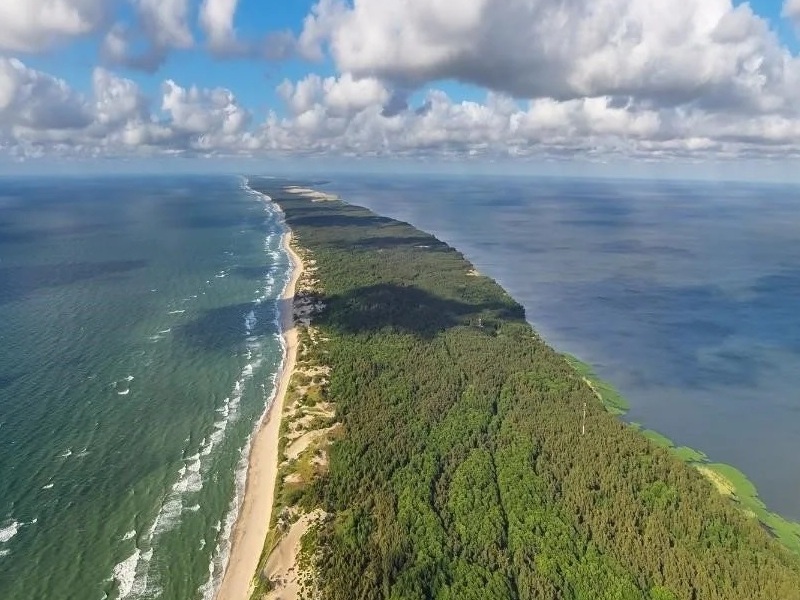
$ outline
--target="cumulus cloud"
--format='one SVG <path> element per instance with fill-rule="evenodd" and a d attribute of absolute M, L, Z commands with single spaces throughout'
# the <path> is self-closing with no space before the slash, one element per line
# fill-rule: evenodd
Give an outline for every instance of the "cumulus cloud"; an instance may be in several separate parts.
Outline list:
<path fill-rule="evenodd" d="M 540 0 L 463 0 L 459 2 L 420 0 L 360 0 L 352 4 L 341 0 L 320 0 L 306 19 L 298 43 L 308 57 L 320 57 L 326 47 L 342 72 L 374 77 L 408 86 L 420 86 L 436 80 L 456 79 L 522 98 L 552 97 L 561 100 L 588 97 L 632 95 L 655 104 L 676 105 L 694 101 L 719 103 L 751 110 L 781 110 L 797 94 L 800 64 L 782 47 L 763 19 L 754 14 L 748 3 L 734 7 L 730 0 L 596 0 L 592 2 Z"/>
<path fill-rule="evenodd" d="M 289 31 L 271 31 L 262 36 L 251 39 L 242 39 L 238 36 L 235 25 L 235 19 L 239 0 L 204 0 L 200 6 L 199 23 L 205 35 L 207 47 L 216 58 L 245 58 L 277 61 L 297 57 L 297 43 L 293 34 Z"/>
<path fill-rule="evenodd" d="M 783 4 L 782 15 L 795 21 L 800 23 L 800 0 L 785 0 Z"/>
<path fill-rule="evenodd" d="M 164 82 L 159 105 L 155 108 L 134 81 L 119 76 L 101 67 L 93 71 L 91 97 L 86 97 L 76 92 L 64 81 L 28 67 L 18 60 L 0 58 L 0 144 L 26 156 L 77 154 L 82 155 L 130 155 L 160 153 L 218 153 L 239 154 L 257 149 L 260 143 L 249 129 L 251 114 L 240 106 L 233 94 L 227 89 L 184 88 L 172 81 Z"/>
<path fill-rule="evenodd" d="M 134 0 L 138 10 L 141 24 L 149 39 L 157 46 L 167 48 L 190 48 L 193 43 L 193 37 L 188 22 L 189 0 Z"/>
<path fill-rule="evenodd" d="M 49 48 L 54 44 L 70 37 L 84 35 L 94 30 L 102 22 L 108 3 L 104 0 L 7 0 L 0 3 L 0 51 L 17 52 L 38 52 Z"/>
<path fill-rule="evenodd" d="M 87 126 L 91 121 L 91 117 L 82 98 L 69 87 L 65 81 L 27 67 L 17 59 L 0 58 L 0 127 L 33 130 L 58 129 L 62 130 L 77 129 Z"/>
<path fill-rule="evenodd" d="M 240 39 L 235 28 L 238 0 L 129 0 L 136 8 L 137 22 L 112 26 L 103 43 L 108 62 L 154 69 L 170 50 L 195 46 L 191 25 L 195 10 L 205 44 L 218 57 L 264 56 L 266 46 L 276 49 L 276 57 L 294 53 L 315 61 L 332 58 L 335 76 L 308 75 L 280 83 L 276 90 L 281 104 L 259 119 L 239 103 L 232 91 L 222 88 L 205 89 L 170 79 L 149 99 L 135 83 L 101 67 L 94 71 L 92 91 L 84 97 L 61 80 L 6 58 L 0 64 L 0 145 L 31 153 L 188 154 L 487 157 L 619 157 L 661 159 L 680 157 L 800 157 L 800 63 L 747 3 L 734 6 L 730 0 L 513 0 L 319 0 L 305 19 L 299 36 L 277 33 L 255 41 Z M 485 89 L 484 99 L 464 101 L 437 89 L 453 79 Z M 792 18 L 796 1 L 785 3 L 784 14 Z"/>
<path fill-rule="evenodd" d="M 117 23 L 107 33 L 102 43 L 101 52 L 105 61 L 111 64 L 153 72 L 163 63 L 171 50 L 192 48 L 194 40 L 189 21 L 190 5 L 189 0 L 131 0 L 136 12 L 136 24 Z"/>
<path fill-rule="evenodd" d="M 279 94 L 294 114 L 298 115 L 308 111 L 316 104 L 323 104 L 331 116 L 346 116 L 373 106 L 382 106 L 390 100 L 391 95 L 388 89 L 379 81 L 373 78 L 355 79 L 350 73 L 339 77 L 323 78 L 312 74 L 295 84 L 285 79 L 278 88 Z"/>
<path fill-rule="evenodd" d="M 163 86 L 162 110 L 170 115 L 173 129 L 179 134 L 185 134 L 202 139 L 204 144 L 209 146 L 234 144 L 239 136 L 244 132 L 250 120 L 250 112 L 239 105 L 234 95 L 229 90 L 221 88 L 214 89 L 184 88 L 169 79 Z"/>
<path fill-rule="evenodd" d="M 203 0 L 200 10 L 200 23 L 207 37 L 209 47 L 215 52 L 222 53 L 236 52 L 241 48 L 241 44 L 237 41 L 234 26 L 234 18 L 239 0 Z"/>
<path fill-rule="evenodd" d="M 56 155 L 121 156 L 163 154 L 264 156 L 276 154 L 289 155 L 444 157 L 528 158 L 621 157 L 635 158 L 738 157 L 747 156 L 800 157 L 800 117 L 766 113 L 740 122 L 698 106 L 657 106 L 635 99 L 606 96 L 566 99 L 542 98 L 520 101 L 506 94 L 489 92 L 483 101 L 458 101 L 439 90 L 429 89 L 416 104 L 386 111 L 394 93 L 380 80 L 346 75 L 324 78 L 312 75 L 295 82 L 283 81 L 277 91 L 287 105 L 284 116 L 272 111 L 259 123 L 228 89 L 185 86 L 168 79 L 156 98 L 148 98 L 134 82 L 102 68 L 94 69 L 92 90 L 88 97 L 73 91 L 66 82 L 11 59 L 0 59 L 0 143 L 8 154 L 30 156 Z"/>

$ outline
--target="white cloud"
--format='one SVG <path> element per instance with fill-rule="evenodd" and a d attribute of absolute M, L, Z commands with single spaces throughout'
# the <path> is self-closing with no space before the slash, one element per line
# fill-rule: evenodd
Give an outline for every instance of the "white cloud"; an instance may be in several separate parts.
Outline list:
<path fill-rule="evenodd" d="M 331 116 L 346 116 L 373 106 L 383 107 L 390 99 L 391 94 L 384 84 L 373 78 L 354 79 L 349 73 L 338 77 L 323 78 L 312 74 L 295 84 L 285 79 L 278 88 L 278 92 L 296 116 L 313 109 L 316 104 L 322 104 Z"/>
<path fill-rule="evenodd" d="M 70 37 L 84 35 L 94 30 L 101 22 L 108 4 L 107 0 L 5 0 L 0 3 L 0 51 L 15 52 L 38 52 L 49 48 L 56 43 Z"/>
<path fill-rule="evenodd" d="M 134 0 L 137 7 L 141 24 L 150 39 L 155 46 L 162 48 L 190 48 L 193 44 L 193 38 L 188 22 L 189 0 Z"/>
<path fill-rule="evenodd" d="M 783 4 L 782 14 L 783 16 L 792 20 L 799 24 L 800 24 L 800 0 L 785 0 Z"/>
<path fill-rule="evenodd" d="M 103 68 L 96 68 L 93 73 L 92 98 L 87 98 L 75 92 L 64 81 L 28 67 L 18 60 L 0 58 L 0 143 L 8 154 L 32 156 L 77 154 L 82 155 L 130 155 L 159 153 L 243 153 L 258 148 L 260 143 L 249 129 L 250 113 L 240 106 L 231 91 L 220 88 L 216 89 L 184 88 L 171 81 L 164 82 L 159 113 L 155 112 L 146 97 L 133 81 L 118 76 Z"/>
<path fill-rule="evenodd" d="M 75 92 L 62 80 L 29 68 L 19 61 L 0 57 L 0 127 L 7 129 L 46 130 L 50 129 L 67 130 L 79 129 L 88 125 L 92 121 L 88 108 L 83 98 Z"/>
<path fill-rule="evenodd" d="M 234 52 L 241 47 L 237 41 L 234 26 L 234 18 L 239 0 L 203 0 L 200 10 L 200 23 L 206 34 L 209 46 L 213 51 L 224 53 Z"/>
<path fill-rule="evenodd" d="M 240 106 L 235 97 L 229 90 L 220 88 L 214 89 L 184 88 L 171 81 L 166 81 L 163 87 L 162 110 L 170 116 L 170 125 L 174 135 L 173 144 L 178 150 L 202 150 L 208 152 L 226 152 L 239 153 L 255 147 L 252 134 L 248 129 L 251 118 L 250 112 Z"/>
<path fill-rule="evenodd" d="M 93 87 L 95 99 L 95 121 L 99 124 L 111 127 L 133 121 L 142 122 L 149 119 L 149 108 L 147 100 L 133 81 L 121 78 L 102 68 L 95 68 L 93 75 Z"/>
<path fill-rule="evenodd" d="M 101 54 L 106 63 L 152 72 L 156 71 L 167 57 L 170 51 L 176 49 L 189 49 L 195 44 L 189 21 L 190 5 L 189 0 L 130 0 L 136 11 L 136 23 L 118 22 L 107 32 L 102 42 Z"/>
<path fill-rule="evenodd" d="M 488 92 L 482 101 L 461 101 L 429 87 L 414 95 L 413 107 L 397 101 L 398 90 L 380 78 L 346 73 L 326 78 L 311 74 L 297 81 L 284 81 L 277 89 L 287 108 L 282 115 L 273 111 L 261 123 L 225 88 L 206 89 L 167 80 L 156 97 L 148 98 L 135 83 L 100 67 L 94 70 L 92 89 L 88 97 L 73 91 L 66 82 L 30 68 L 15 59 L 0 59 L 0 145 L 8 155 L 42 156 L 63 154 L 121 156 L 148 154 L 368 156 L 526 158 L 624 157 L 652 159 L 760 156 L 787 158 L 800 158 L 800 114 L 790 106 L 776 101 L 771 110 L 766 102 L 750 106 L 748 114 L 738 105 L 704 97 L 681 103 L 656 102 L 635 94 L 600 94 L 559 99 L 548 95 L 523 101 L 503 92 Z M 736 40 L 749 35 L 751 20 L 733 10 L 729 20 L 717 25 L 715 34 L 721 40 Z"/>
<path fill-rule="evenodd" d="M 443 79 L 456 79 L 522 98 L 551 97 L 561 99 L 604 96 L 631 96 L 660 105 L 673 106 L 695 101 L 753 110 L 786 110 L 797 95 L 800 66 L 747 3 L 734 7 L 730 0 L 596 0 L 592 2 L 540 0 L 360 0 L 352 4 L 341 0 L 320 0 L 306 19 L 298 43 L 308 56 L 318 56 L 326 46 L 340 71 L 377 78 L 412 87 Z"/>

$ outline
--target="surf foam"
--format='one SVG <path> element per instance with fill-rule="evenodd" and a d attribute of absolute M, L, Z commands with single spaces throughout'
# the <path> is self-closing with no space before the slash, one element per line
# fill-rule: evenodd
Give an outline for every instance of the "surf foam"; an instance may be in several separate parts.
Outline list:
<path fill-rule="evenodd" d="M 18 532 L 20 528 L 21 524 L 16 520 L 12 520 L 11 523 L 4 526 L 0 529 L 0 543 L 6 543 L 10 541 Z"/>

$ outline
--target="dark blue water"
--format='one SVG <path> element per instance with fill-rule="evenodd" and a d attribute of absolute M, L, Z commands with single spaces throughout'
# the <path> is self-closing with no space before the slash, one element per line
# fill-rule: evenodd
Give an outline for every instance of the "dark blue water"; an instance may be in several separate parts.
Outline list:
<path fill-rule="evenodd" d="M 678 444 L 703 450 L 713 461 L 733 463 L 750 477 L 771 509 L 800 521 L 800 308 L 800 188 L 791 186 L 684 182 L 533 179 L 520 178 L 336 177 L 325 187 L 352 202 L 426 229 L 465 253 L 481 272 L 494 278 L 525 306 L 528 319 L 556 349 L 573 353 L 591 363 L 629 399 L 632 408 L 627 418 L 666 434 Z"/>

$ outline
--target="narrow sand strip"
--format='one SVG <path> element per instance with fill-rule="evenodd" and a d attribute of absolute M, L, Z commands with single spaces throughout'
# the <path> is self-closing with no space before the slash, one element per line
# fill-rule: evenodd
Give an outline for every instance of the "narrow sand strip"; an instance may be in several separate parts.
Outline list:
<path fill-rule="evenodd" d="M 295 288 L 304 266 L 302 260 L 291 248 L 291 232 L 287 232 L 282 242 L 292 261 L 292 276 L 281 299 L 285 301 L 281 315 L 281 325 L 286 346 L 286 356 L 275 399 L 265 419 L 254 436 L 250 454 L 244 498 L 233 533 L 233 539 L 229 561 L 216 600 L 249 600 L 251 587 L 269 528 L 279 460 L 278 453 L 280 423 L 286 391 L 295 367 L 298 342 L 298 337 L 294 322 L 292 304 L 295 294 Z"/>

